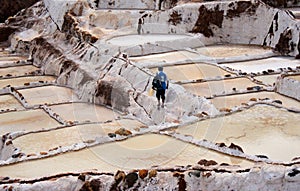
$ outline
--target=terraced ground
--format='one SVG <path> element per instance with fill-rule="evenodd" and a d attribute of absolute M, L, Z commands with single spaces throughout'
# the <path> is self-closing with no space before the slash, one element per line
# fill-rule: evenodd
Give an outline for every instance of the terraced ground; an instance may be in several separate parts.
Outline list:
<path fill-rule="evenodd" d="M 0 132 L 5 140 L 1 153 L 1 159 L 6 162 L 1 163 L 0 176 L 12 178 L 31 179 L 69 172 L 88 172 L 92 171 L 111 172 L 118 170 L 124 170 L 148 168 L 165 168 L 179 165 L 184 166 L 197 164 L 200 159 L 214 160 L 219 164 L 230 164 L 242 169 L 252 166 L 257 161 L 288 163 L 295 157 L 300 155 L 297 145 L 299 145 L 299 119 L 300 102 L 274 92 L 274 83 L 280 72 L 286 70 L 291 73 L 299 71 L 300 63 L 285 57 L 273 57 L 263 58 L 270 50 L 258 47 L 235 45 L 220 45 L 194 49 L 192 53 L 179 51 L 129 58 L 135 65 L 151 66 L 143 69 L 155 75 L 156 69 L 151 63 L 163 58 L 166 72 L 173 83 L 181 84 L 185 89 L 196 96 L 205 96 L 221 111 L 221 115 L 211 119 L 207 118 L 203 120 L 186 125 L 154 131 L 137 120 L 127 119 L 124 114 L 103 106 L 81 103 L 71 89 L 57 85 L 55 76 L 46 76 L 24 56 L 15 55 L 7 49 L 1 50 L 0 109 Z M 222 143 L 238 145 L 243 151 L 232 152 L 231 148 L 214 146 Z M 245 62 L 245 55 L 251 54 L 260 59 L 253 61 L 249 60 Z M 200 57 L 210 58 L 211 62 L 193 62 Z M 226 59 L 236 60 L 226 64 Z M 266 156 L 270 159 L 263 159 L 257 156 Z M 283 67 L 290 62 L 289 68 Z M 293 79 L 300 79 L 296 75 Z"/>
<path fill-rule="evenodd" d="M 0 190 L 102 190 L 143 190 L 226 190 L 294 190 L 299 187 L 300 141 L 300 101 L 279 93 L 278 85 L 283 78 L 300 85 L 300 61 L 293 57 L 283 56 L 273 49 L 287 49 L 294 56 L 298 55 L 292 31 L 298 31 L 299 9 L 291 9 L 295 17 L 256 1 L 206 2 L 196 5 L 187 3 L 169 10 L 122 8 L 127 3 L 119 5 L 107 1 L 109 9 L 94 6 L 85 1 L 58 1 L 44 0 L 9 21 L 11 26 L 29 24 L 11 37 L 13 48 L 0 45 Z M 171 84 L 166 93 L 166 108 L 157 108 L 155 95 L 151 89 L 151 81 L 157 71 L 157 66 L 163 66 Z M 237 44 L 217 44 L 213 42 L 231 42 L 259 44 L 263 42 L 271 47 Z M 139 35 L 136 27 L 139 18 L 145 21 Z M 209 23 L 201 23 L 208 17 L 217 16 Z M 245 31 L 245 36 L 238 34 L 240 27 Z M 107 104 L 101 105 L 88 103 L 81 100 Z M 285 86 L 289 93 L 297 90 Z M 245 26 L 239 26 L 244 21 L 249 21 Z M 260 26 L 257 21 L 270 25 Z M 289 24 L 290 30 L 284 30 Z M 142 6 L 145 1 L 138 1 Z M 279 37 L 282 43 L 276 42 Z M 203 44 L 216 44 L 207 46 Z"/>

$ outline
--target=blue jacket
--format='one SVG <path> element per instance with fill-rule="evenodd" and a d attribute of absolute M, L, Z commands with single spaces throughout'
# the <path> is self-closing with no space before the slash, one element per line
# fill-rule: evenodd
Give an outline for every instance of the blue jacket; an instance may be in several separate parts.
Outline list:
<path fill-rule="evenodd" d="M 167 88 L 167 79 L 168 81 L 167 76 L 163 71 L 159 71 L 156 75 L 156 77 L 155 78 L 160 80 L 162 87 L 162 89 L 166 90 Z"/>

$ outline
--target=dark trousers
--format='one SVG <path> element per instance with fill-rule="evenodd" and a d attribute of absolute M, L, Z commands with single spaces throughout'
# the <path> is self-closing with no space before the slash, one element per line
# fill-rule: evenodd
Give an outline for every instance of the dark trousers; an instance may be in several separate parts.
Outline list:
<path fill-rule="evenodd" d="M 165 89 L 157 89 L 156 94 L 156 96 L 158 100 L 159 102 L 161 97 L 163 104 L 165 101 Z"/>

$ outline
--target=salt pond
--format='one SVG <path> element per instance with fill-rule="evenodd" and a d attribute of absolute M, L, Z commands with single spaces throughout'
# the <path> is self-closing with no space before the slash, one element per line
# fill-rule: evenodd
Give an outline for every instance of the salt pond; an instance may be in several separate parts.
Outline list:
<path fill-rule="evenodd" d="M 216 97 L 210 100 L 218 109 L 226 107 L 228 108 L 232 108 L 236 106 L 240 106 L 244 103 L 248 103 L 252 97 L 253 98 L 258 100 L 261 99 L 266 99 L 279 100 L 281 101 L 283 106 L 290 108 L 300 109 L 300 102 L 277 93 L 271 92 L 257 92 L 253 93 L 243 94 L 237 95 L 218 97 Z"/>
<path fill-rule="evenodd" d="M 59 115 L 64 119 L 68 121 L 87 122 L 85 121 L 96 122 L 104 122 L 110 120 L 112 120 L 120 116 L 118 112 L 114 112 L 113 110 L 97 105 L 90 104 L 84 103 L 69 103 L 71 104 L 67 104 L 55 105 L 50 107 L 53 111 Z"/>
<path fill-rule="evenodd" d="M 132 57 L 129 58 L 130 60 L 135 62 L 139 64 L 142 64 L 147 65 L 147 63 L 170 63 L 184 61 L 190 61 L 200 56 L 199 55 L 199 54 L 195 52 L 183 51 L 175 51 L 169 50 L 173 52 L 171 52 L 156 54 L 148 55 L 144 56 Z"/>
<path fill-rule="evenodd" d="M 236 45 L 232 45 L 234 44 L 229 45 L 223 44 L 225 45 L 217 45 L 201 47 L 196 49 L 197 52 L 204 55 L 217 58 L 229 57 L 240 56 L 259 55 L 272 52 L 272 50 L 268 48 L 264 48 L 260 46 L 254 46 Z"/>
<path fill-rule="evenodd" d="M 77 96 L 75 95 L 71 89 L 63 87 L 53 86 L 45 86 L 43 87 L 39 87 L 27 89 L 20 90 L 21 94 L 24 96 L 26 101 L 31 105 L 46 104 L 44 103 L 51 104 L 69 102 L 73 100 L 77 100 Z"/>
<path fill-rule="evenodd" d="M 256 60 L 252 61 L 238 62 L 227 64 L 222 64 L 222 66 L 225 66 L 233 69 L 238 71 L 239 70 L 243 71 L 241 72 L 252 73 L 250 72 L 256 73 L 269 70 L 270 69 L 275 71 L 281 68 L 286 68 L 290 67 L 294 69 L 298 66 L 300 66 L 300 64 L 299 60 L 293 58 L 285 57 L 274 57 L 272 58 Z"/>
<path fill-rule="evenodd" d="M 0 98 L 0 111 L 3 110 L 7 110 L 7 109 L 11 110 L 18 109 L 16 110 L 24 109 L 24 107 L 20 104 L 22 103 L 19 103 L 17 99 L 16 99 L 11 95 L 1 95 Z"/>
<path fill-rule="evenodd" d="M 226 75 L 229 75 L 236 76 L 231 74 L 216 66 L 208 64 L 200 63 L 198 64 L 190 64 L 182 65 L 170 66 L 164 67 L 164 71 L 168 76 L 168 78 L 177 81 L 188 80 L 207 79 L 211 79 L 222 78 Z M 151 69 L 152 72 L 155 73 L 157 72 L 157 68 L 155 68 Z"/>
<path fill-rule="evenodd" d="M 29 83 L 42 81 L 43 82 L 54 82 L 55 80 L 55 78 L 51 76 L 32 76 L 30 77 L 23 77 L 10 79 L 6 79 L 0 80 L 0 88 L 3 88 L 9 85 L 12 86 L 24 86 L 24 84 L 28 84 Z"/>
<path fill-rule="evenodd" d="M 5 76 L 9 75 L 14 76 L 23 76 L 32 72 L 34 72 L 40 69 L 36 67 L 31 65 L 27 65 L 25 66 L 20 66 L 4 68 L 0 68 L 0 76 Z"/>
<path fill-rule="evenodd" d="M 0 135 L 3 135 L 10 132 L 26 131 L 26 132 L 45 129 L 53 128 L 59 126 L 59 123 L 57 122 L 46 114 L 43 110 L 27 110 L 29 111 L 24 111 L 12 112 L 4 113 L 0 115 L 1 126 L 0 127 Z"/>
<path fill-rule="evenodd" d="M 240 146 L 241 146 L 245 153 L 253 155 L 265 155 L 274 160 L 289 161 L 296 157 L 300 156 L 300 151 L 298 147 L 300 143 L 300 125 L 299 127 L 300 118 L 299 114 L 289 112 L 285 110 L 276 108 L 271 106 L 259 105 L 238 113 L 233 114 L 229 116 L 201 121 L 195 124 L 179 128 L 176 132 L 180 133 L 190 135 L 198 139 L 206 139 L 218 143 L 222 142 L 229 146 L 231 142 Z"/>
<path fill-rule="evenodd" d="M 248 86 L 249 87 L 258 86 L 258 84 L 254 83 L 250 80 L 246 78 L 238 78 L 234 79 L 230 79 L 217 81 L 211 81 L 199 83 L 196 83 L 184 84 L 183 87 L 192 93 L 196 95 L 210 97 L 214 95 L 222 95 L 220 94 L 230 93 L 234 92 L 234 87 L 236 92 L 237 91 L 246 91 Z"/>
<path fill-rule="evenodd" d="M 18 148 L 23 152 L 27 154 L 38 153 L 43 151 L 46 152 L 51 149 L 59 147 L 64 147 L 71 146 L 78 143 L 82 143 L 90 141 L 95 141 L 96 138 L 107 137 L 107 134 L 115 132 L 117 129 L 124 128 L 132 130 L 139 128 L 144 125 L 136 121 L 131 120 L 122 120 L 118 121 L 107 123 L 90 124 L 80 125 L 69 127 L 65 127 L 60 129 L 30 134 L 20 137 L 19 137 L 13 141 L 14 146 Z M 36 144 L 32 144 L 33 141 Z"/>
<path fill-rule="evenodd" d="M 273 86 L 276 81 L 277 77 L 278 79 L 279 74 L 277 75 L 269 75 L 259 76 L 255 76 L 254 79 L 255 79 L 262 82 L 263 84 L 269 86 Z"/>
<path fill-rule="evenodd" d="M 154 43 L 160 41 L 169 41 L 182 39 L 190 37 L 191 36 L 185 35 L 174 35 L 156 34 L 147 34 L 145 35 L 128 35 L 115 37 L 108 40 L 107 42 L 114 45 L 123 46 L 132 46 L 139 45 L 147 43 Z"/>
<path fill-rule="evenodd" d="M 294 79 L 295 80 L 300 81 L 300 75 L 295 75 L 293 76 L 288 76 L 289 79 Z"/>
<path fill-rule="evenodd" d="M 230 157 L 210 150 L 192 145 L 163 135 L 148 134 L 142 136 L 134 137 L 125 141 L 110 143 L 89 148 L 74 152 L 70 152 L 48 158 L 25 162 L 4 166 L 0 168 L 0 176 L 8 176 L 12 178 L 29 178 L 40 177 L 67 172 L 81 172 L 96 169 L 102 172 L 114 172 L 117 170 L 127 170 L 143 168 L 150 168 L 154 165 L 158 165 L 162 167 L 172 167 L 175 165 L 183 165 L 196 164 L 199 160 L 204 159 L 214 160 L 219 163 L 225 163 L 239 165 L 246 167 L 253 166 L 252 162 L 234 157 Z"/>
<path fill-rule="evenodd" d="M 24 56 L 8 56 L 2 57 L 0 53 L 1 58 L 0 56 L 0 62 L 10 61 L 14 61 L 25 60 L 28 58 Z"/>

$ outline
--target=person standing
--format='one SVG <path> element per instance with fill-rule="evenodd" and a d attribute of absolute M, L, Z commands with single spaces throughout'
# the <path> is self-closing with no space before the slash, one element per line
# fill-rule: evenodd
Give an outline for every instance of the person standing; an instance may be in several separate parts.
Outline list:
<path fill-rule="evenodd" d="M 156 95 L 158 102 L 158 108 L 161 105 L 162 108 L 164 108 L 165 100 L 165 92 L 167 88 L 168 90 L 169 82 L 167 78 L 167 76 L 163 71 L 163 67 L 158 67 L 158 71 L 156 75 L 153 80 L 152 85 L 152 87 L 155 91 L 156 89 Z M 162 103 L 160 101 L 161 99 Z"/>
<path fill-rule="evenodd" d="M 138 22 L 138 26 L 137 31 L 140 36 L 142 30 L 142 26 L 144 22 L 143 23 L 143 18 L 139 18 Z"/>

